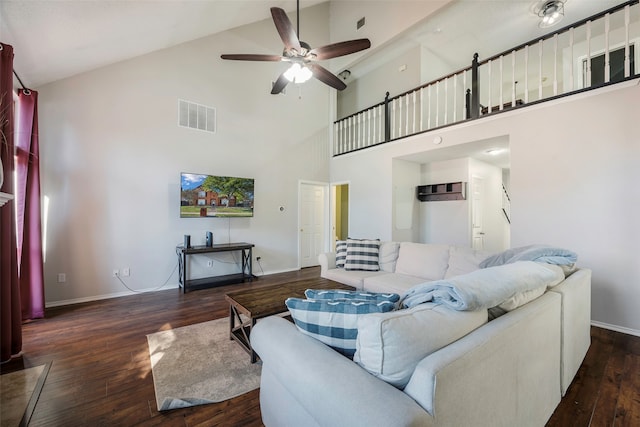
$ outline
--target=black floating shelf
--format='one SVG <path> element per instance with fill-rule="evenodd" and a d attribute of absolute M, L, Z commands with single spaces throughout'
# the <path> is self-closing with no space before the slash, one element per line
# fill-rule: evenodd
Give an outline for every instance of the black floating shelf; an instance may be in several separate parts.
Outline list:
<path fill-rule="evenodd" d="M 460 200 L 466 200 L 466 182 L 455 182 L 453 183 L 434 184 L 417 186 L 417 198 L 421 201 L 437 201 Z"/>

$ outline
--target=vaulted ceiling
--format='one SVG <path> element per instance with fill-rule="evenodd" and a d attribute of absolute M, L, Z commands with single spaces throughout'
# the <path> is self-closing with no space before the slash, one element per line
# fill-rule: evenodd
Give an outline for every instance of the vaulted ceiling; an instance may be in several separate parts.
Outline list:
<path fill-rule="evenodd" d="M 70 0 L 0 0 L 0 40 L 14 46 L 16 53 L 13 66 L 27 86 L 34 87 L 96 68 L 271 17 L 269 8 L 275 6 L 290 12 L 295 11 L 296 3 L 292 0 L 104 0 L 98 1 Z M 399 50 L 403 44 L 417 43 L 441 56 L 444 62 L 453 64 L 461 58 L 468 62 L 469 54 L 481 43 L 485 55 L 493 54 L 550 31 L 538 28 L 535 10 L 544 0 L 453 0 L 439 12 L 385 46 L 374 46 L 361 62 L 361 69 L 375 65 L 377 61 L 368 58 L 382 58 L 385 50 Z M 619 0 L 567 0 L 565 6 L 566 16 L 562 26 L 624 2 Z M 351 2 L 366 10 L 365 0 L 332 0 L 332 3 Z M 300 8 L 308 7 L 323 2 L 320 0 L 301 0 Z M 397 3 L 412 2 L 416 0 L 376 0 Z"/>

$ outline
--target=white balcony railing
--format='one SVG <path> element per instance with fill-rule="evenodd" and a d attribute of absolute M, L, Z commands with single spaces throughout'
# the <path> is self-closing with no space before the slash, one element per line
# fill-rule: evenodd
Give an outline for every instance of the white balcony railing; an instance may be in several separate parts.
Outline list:
<path fill-rule="evenodd" d="M 639 77 L 637 64 L 640 60 L 640 6 L 637 0 L 633 0 L 487 59 L 479 61 L 476 53 L 471 66 L 453 73 L 391 98 L 388 93 L 383 102 L 335 122 L 333 155 L 339 155 L 468 120 L 505 111 Z"/>

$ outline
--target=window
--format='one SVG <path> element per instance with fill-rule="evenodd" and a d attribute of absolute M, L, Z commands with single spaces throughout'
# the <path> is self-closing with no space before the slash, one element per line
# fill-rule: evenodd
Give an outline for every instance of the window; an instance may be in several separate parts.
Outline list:
<path fill-rule="evenodd" d="M 622 81 L 625 77 L 624 69 L 625 51 L 624 47 L 609 51 L 610 71 L 610 83 Z M 605 84 L 605 53 L 591 57 L 591 87 Z M 630 68 L 630 76 L 635 75 L 635 48 L 634 44 L 629 44 Z M 587 59 L 583 59 L 583 77 L 586 87 L 587 77 Z"/>

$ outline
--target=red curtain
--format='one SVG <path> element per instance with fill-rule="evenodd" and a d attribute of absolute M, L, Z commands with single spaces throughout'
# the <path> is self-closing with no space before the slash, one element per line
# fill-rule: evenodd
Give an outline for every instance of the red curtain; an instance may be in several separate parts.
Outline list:
<path fill-rule="evenodd" d="M 16 235 L 14 202 L 10 201 L 0 208 L 0 361 L 4 362 L 20 352 L 22 348 L 21 314 L 20 295 L 17 262 Z M 0 192 L 13 194 L 14 188 L 14 152 L 15 154 L 13 127 L 13 84 L 12 80 L 13 62 L 13 47 L 0 43 L 0 160 L 3 166 L 3 181 Z"/>
<path fill-rule="evenodd" d="M 41 219 L 38 124 L 37 105 L 38 92 L 27 89 L 19 90 L 15 110 L 16 127 L 14 132 L 16 149 L 16 163 L 15 167 L 17 172 L 16 192 L 17 218 L 17 237 L 18 271 L 19 276 L 22 312 L 22 320 L 44 318 L 44 286 Z"/>

